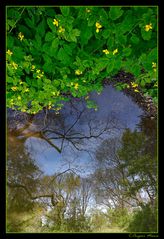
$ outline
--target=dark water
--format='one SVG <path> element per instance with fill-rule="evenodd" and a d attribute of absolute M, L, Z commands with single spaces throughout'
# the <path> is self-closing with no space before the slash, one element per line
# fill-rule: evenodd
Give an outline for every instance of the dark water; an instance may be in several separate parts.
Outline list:
<path fill-rule="evenodd" d="M 121 92 L 117 91 L 111 86 L 107 86 L 100 95 L 93 93 L 90 95 L 90 99 L 94 100 L 98 106 L 98 110 L 91 109 L 87 109 L 84 102 L 81 100 L 76 99 L 70 103 L 66 103 L 58 116 L 50 112 L 48 116 L 48 126 L 53 132 L 53 129 L 62 134 L 65 132 L 76 122 L 72 129 L 71 128 L 67 135 L 71 134 L 70 138 L 73 137 L 76 139 L 64 140 L 62 152 L 61 154 L 42 139 L 34 137 L 30 137 L 23 141 L 23 147 L 25 147 L 35 161 L 35 162 L 44 173 L 49 175 L 53 174 L 57 171 L 62 171 L 69 167 L 74 168 L 79 173 L 83 175 L 93 172 L 95 163 L 94 158 L 94 153 L 96 149 L 104 139 L 120 136 L 126 127 L 134 130 L 139 122 L 143 111 L 128 97 Z M 38 114 L 35 118 L 34 122 L 28 129 L 28 131 L 35 130 L 43 127 L 44 114 Z M 61 147 L 62 141 L 59 135 L 52 133 L 51 132 L 48 137 L 54 137 L 58 138 L 50 140 L 59 147 Z M 81 112 L 83 112 L 77 122 L 76 121 Z M 78 137 L 84 137 L 81 141 Z M 84 136 L 88 137 L 87 140 Z M 27 130 L 23 132 L 27 132 Z"/>
<path fill-rule="evenodd" d="M 59 208 L 57 222 L 61 225 L 61 221 L 71 217 L 74 204 L 81 211 L 80 215 L 85 215 L 88 209 L 97 208 L 103 209 L 101 206 L 105 198 L 103 191 L 99 193 L 99 171 L 104 160 L 105 170 L 109 172 L 115 172 L 110 170 L 112 166 L 112 153 L 120 144 L 121 137 L 128 128 L 131 133 L 135 130 L 142 131 L 147 135 L 148 139 L 147 146 L 143 148 L 147 152 L 152 152 L 153 156 L 156 149 L 155 141 L 156 137 L 156 123 L 150 119 L 144 118 L 144 112 L 128 97 L 121 92 L 116 90 L 111 86 L 106 86 L 100 95 L 96 93 L 90 94 L 89 99 L 94 100 L 98 106 L 96 110 L 87 108 L 83 99 L 74 99 L 66 103 L 58 115 L 53 111 L 39 113 L 30 119 L 24 114 L 10 110 L 8 112 L 7 179 L 9 188 L 8 193 L 8 211 L 9 231 L 44 232 L 38 223 L 49 208 L 56 210 L 56 202 L 60 203 L 62 200 L 65 206 Z M 20 212 L 28 212 L 32 207 L 36 207 L 32 202 L 39 203 L 37 207 L 41 207 L 41 211 L 33 219 L 25 218 L 30 221 L 30 226 L 20 226 L 25 219 Z M 109 174 L 102 176 L 106 187 L 118 187 L 115 184 L 117 177 L 108 179 Z M 107 197 L 107 201 L 112 207 L 119 198 L 112 197 L 109 190 Z M 73 178 L 64 176 L 67 171 L 74 174 Z M 110 155 L 111 160 L 105 161 L 104 157 L 105 153 Z M 156 185 L 151 177 L 152 182 L 151 187 L 151 192 L 153 196 L 154 190 L 152 185 Z M 18 218 L 15 223 L 15 210 Z M 153 170 L 156 171 L 156 163 Z M 108 141 L 112 142 L 109 147 Z M 146 196 L 142 193 L 143 198 Z"/>

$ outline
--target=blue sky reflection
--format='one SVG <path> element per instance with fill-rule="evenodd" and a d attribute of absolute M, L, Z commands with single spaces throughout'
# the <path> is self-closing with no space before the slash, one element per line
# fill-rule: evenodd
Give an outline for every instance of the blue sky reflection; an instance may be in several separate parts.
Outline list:
<path fill-rule="evenodd" d="M 98 106 L 98 110 L 96 111 L 93 109 L 86 109 L 82 116 L 79 120 L 74 127 L 74 130 L 81 132 L 88 132 L 88 122 L 90 121 L 93 128 L 95 132 L 99 130 L 109 119 L 111 123 L 110 131 L 106 132 L 102 135 L 101 134 L 101 139 L 97 138 L 95 139 L 85 140 L 83 145 L 78 147 L 82 150 L 82 149 L 87 151 L 78 151 L 69 143 L 66 144 L 61 154 L 59 153 L 47 143 L 40 139 L 32 137 L 26 140 L 26 147 L 35 161 L 43 172 L 48 175 L 54 174 L 55 172 L 59 172 L 66 169 L 70 167 L 75 169 L 78 174 L 85 176 L 90 173 L 94 172 L 94 152 L 96 148 L 104 139 L 113 137 L 118 136 L 122 134 L 124 128 L 129 128 L 133 131 L 140 120 L 140 116 L 143 112 L 133 101 L 122 92 L 118 91 L 111 86 L 106 86 L 100 95 L 96 93 L 90 94 L 90 98 L 96 102 Z M 73 110 L 68 101 L 60 112 L 61 116 L 64 120 L 66 126 L 70 127 L 76 118 L 76 110 Z M 80 102 L 76 99 L 74 104 L 78 110 L 81 108 L 85 107 L 83 102 Z M 55 144 L 59 144 L 61 141 L 54 140 Z"/>

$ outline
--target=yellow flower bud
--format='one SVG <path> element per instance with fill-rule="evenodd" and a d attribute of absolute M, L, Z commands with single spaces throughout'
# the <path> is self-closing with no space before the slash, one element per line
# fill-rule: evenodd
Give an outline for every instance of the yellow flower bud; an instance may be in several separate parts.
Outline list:
<path fill-rule="evenodd" d="M 145 31 L 147 31 L 147 32 L 152 29 L 152 23 L 151 23 L 147 25 L 145 25 Z"/>

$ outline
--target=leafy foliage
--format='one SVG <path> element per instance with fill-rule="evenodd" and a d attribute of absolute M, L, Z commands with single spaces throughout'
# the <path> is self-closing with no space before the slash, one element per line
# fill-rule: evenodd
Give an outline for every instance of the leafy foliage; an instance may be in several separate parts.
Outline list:
<path fill-rule="evenodd" d="M 150 204 L 145 204 L 147 205 L 142 206 L 142 209 L 135 212 L 131 221 L 128 227 L 128 231 L 133 232 L 157 232 L 157 212 L 156 207 L 152 208 Z"/>
<path fill-rule="evenodd" d="M 113 208 L 115 209 L 110 209 L 108 212 L 108 217 L 110 222 L 112 226 L 116 226 L 115 225 L 120 227 L 125 228 L 128 226 L 129 222 L 130 218 L 131 220 L 131 215 L 126 208 Z"/>
<path fill-rule="evenodd" d="M 7 7 L 7 21 L 6 25 L 7 35 L 7 47 L 6 51 L 7 69 L 7 107 L 34 114 L 46 107 L 48 109 L 61 109 L 61 102 L 69 100 L 70 96 L 77 97 L 85 97 L 90 92 L 94 90 L 100 92 L 102 88 L 102 81 L 105 77 L 114 75 L 121 69 L 131 72 L 136 76 L 137 82 L 143 90 L 155 98 L 157 97 L 157 49 L 156 45 L 157 37 L 157 7 L 63 7 Z M 92 107 L 96 107 L 93 103 Z"/>

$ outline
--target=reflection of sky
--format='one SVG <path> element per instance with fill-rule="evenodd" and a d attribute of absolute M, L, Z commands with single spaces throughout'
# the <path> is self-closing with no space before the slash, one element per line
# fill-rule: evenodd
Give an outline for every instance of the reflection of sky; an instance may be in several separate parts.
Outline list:
<path fill-rule="evenodd" d="M 90 118 L 94 121 L 93 126 L 95 127 L 95 131 L 102 127 L 105 123 L 109 117 L 112 122 L 117 121 L 117 125 L 134 130 L 136 126 L 140 119 L 139 117 L 143 112 L 130 98 L 126 96 L 121 92 L 116 90 L 111 86 L 107 86 L 100 95 L 92 93 L 89 98 L 95 100 L 98 106 L 98 110 L 94 112 L 94 109 L 86 110 L 76 125 L 75 129 L 82 132 L 87 132 L 88 128 L 87 124 Z M 62 171 L 66 169 L 71 168 L 76 169 L 76 172 L 84 176 L 94 171 L 94 159 L 86 152 L 74 150 L 68 145 L 60 155 L 54 148 L 53 148 L 42 140 L 35 138 L 30 137 L 26 142 L 26 146 L 29 150 L 32 156 L 45 174 L 52 174 L 58 171 Z M 60 111 L 65 120 L 65 123 L 69 128 L 76 118 L 76 111 L 72 111 L 72 109 L 69 105 L 69 103 L 66 103 L 64 108 Z M 92 140 L 91 142 L 87 141 L 85 145 L 85 149 L 89 148 L 93 150 L 100 144 L 101 140 Z M 115 130 L 111 123 L 111 130 L 109 134 L 104 135 L 103 139 L 111 137 L 122 133 L 122 131 Z M 81 108 L 83 104 L 78 101 L 74 103 L 76 107 Z M 53 143 L 58 144 L 56 141 Z"/>

